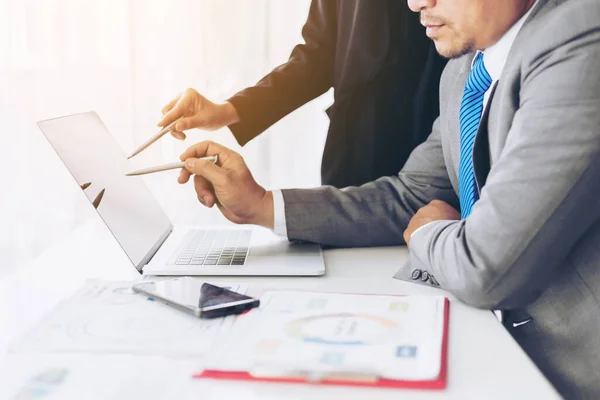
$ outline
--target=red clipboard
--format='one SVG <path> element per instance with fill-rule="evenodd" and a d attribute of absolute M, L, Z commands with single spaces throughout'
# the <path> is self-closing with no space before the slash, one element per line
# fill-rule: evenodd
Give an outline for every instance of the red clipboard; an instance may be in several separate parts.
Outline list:
<path fill-rule="evenodd" d="M 282 378 L 278 377 L 258 377 L 252 376 L 250 372 L 244 371 L 228 371 L 212 370 L 208 369 L 193 375 L 194 378 L 246 381 L 262 382 L 285 383 L 300 383 L 318 385 L 328 385 L 362 387 L 393 388 L 436 390 L 444 390 L 447 386 L 448 341 L 449 329 L 449 308 L 450 304 L 448 298 L 444 298 L 444 326 L 442 340 L 442 347 L 440 363 L 440 373 L 434 380 L 397 380 L 382 378 L 372 381 L 342 379 L 328 378 L 316 381 L 310 381 L 306 378 L 296 377 L 293 378 L 289 377 Z"/>

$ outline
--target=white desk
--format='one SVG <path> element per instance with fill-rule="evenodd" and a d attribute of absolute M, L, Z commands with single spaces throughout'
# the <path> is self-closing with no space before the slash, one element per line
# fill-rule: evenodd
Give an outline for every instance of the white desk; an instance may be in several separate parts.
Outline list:
<path fill-rule="evenodd" d="M 299 399 L 395 399 L 399 398 L 432 399 L 504 399 L 515 395 L 519 398 L 559 398 L 553 388 L 490 312 L 471 308 L 452 300 L 450 311 L 449 382 L 446 391 L 402 391 L 386 389 L 365 389 L 285 384 L 272 384 L 188 379 L 188 372 L 196 369 L 197 360 L 147 359 L 123 356 L 118 366 L 124 368 L 141 364 L 145 367 L 134 378 L 121 372 L 118 377 L 131 387 L 146 388 L 158 398 L 170 398 L 153 389 L 158 383 L 176 391 L 178 398 L 227 399 L 276 399 L 280 398 Z M 0 281 L 0 364 L 6 368 L 11 359 L 6 354 L 8 343 L 28 329 L 60 300 L 70 296 L 87 278 L 118 280 L 139 279 L 137 273 L 105 227 L 96 218 L 79 228 L 73 237 L 60 243 L 47 251 L 28 266 Z M 308 278 L 223 277 L 210 280 L 246 282 L 250 284 L 249 294 L 257 294 L 266 288 L 289 288 L 347 292 L 399 294 L 440 293 L 437 289 L 391 279 L 392 275 L 406 259 L 407 251 L 404 247 L 388 248 L 331 250 L 326 252 L 327 276 Z M 102 373 L 110 380 L 116 372 L 101 365 L 112 362 L 101 356 L 81 355 L 72 357 L 76 366 L 81 365 L 84 373 L 93 365 L 97 368 L 86 373 L 96 375 L 96 381 L 89 386 L 90 393 L 94 392 L 94 385 L 102 385 Z M 1 382 L 8 376 L 0 376 L 0 388 L 6 386 Z"/>

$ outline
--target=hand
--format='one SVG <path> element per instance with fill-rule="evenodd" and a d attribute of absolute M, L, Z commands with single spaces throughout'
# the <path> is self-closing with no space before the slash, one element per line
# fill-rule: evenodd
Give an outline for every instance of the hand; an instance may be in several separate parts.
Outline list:
<path fill-rule="evenodd" d="M 177 182 L 183 184 L 189 181 L 190 176 L 194 175 L 194 185 L 199 200 L 204 206 L 211 208 L 215 203 L 225 217 L 232 222 L 240 224 L 254 224 L 273 229 L 274 225 L 274 214 L 272 194 L 256 183 L 242 157 L 237 153 L 213 142 L 205 141 L 190 147 L 180 157 L 185 163 L 185 167 L 181 172 Z M 198 157 L 218 155 L 218 164 L 203 160 L 198 160 Z"/>
<path fill-rule="evenodd" d="M 404 239 L 407 245 L 409 245 L 413 232 L 419 228 L 431 222 L 442 220 L 460 220 L 461 218 L 460 212 L 455 209 L 450 205 L 440 200 L 433 200 L 427 205 L 419 209 L 415 215 L 411 219 L 406 230 L 403 232 Z"/>
<path fill-rule="evenodd" d="M 163 127 L 180 118 L 183 117 L 176 125 L 174 129 L 171 133 L 177 139 L 183 140 L 187 137 L 182 131 L 197 128 L 208 130 L 216 130 L 239 121 L 239 116 L 236 109 L 231 103 L 227 102 L 220 104 L 214 103 L 193 89 L 187 89 L 183 94 L 177 97 L 167 104 L 162 110 L 163 117 L 157 125 Z"/>

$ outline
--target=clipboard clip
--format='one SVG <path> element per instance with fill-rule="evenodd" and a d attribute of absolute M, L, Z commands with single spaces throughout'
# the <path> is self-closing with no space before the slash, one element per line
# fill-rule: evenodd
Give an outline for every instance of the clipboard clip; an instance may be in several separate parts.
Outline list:
<path fill-rule="evenodd" d="M 254 361 L 254 367 L 250 370 L 250 374 L 255 377 L 273 377 L 274 374 L 287 378 L 297 378 L 306 380 L 306 382 L 316 384 L 326 381 L 341 381 L 356 382 L 375 383 L 381 378 L 378 370 L 371 365 L 331 366 L 320 366 L 313 368 L 307 368 L 296 365 L 276 362 Z"/>

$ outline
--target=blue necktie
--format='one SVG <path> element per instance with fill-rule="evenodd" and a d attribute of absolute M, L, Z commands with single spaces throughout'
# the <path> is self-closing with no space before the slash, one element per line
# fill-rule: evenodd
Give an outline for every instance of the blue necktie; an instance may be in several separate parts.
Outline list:
<path fill-rule="evenodd" d="M 484 94 L 490 87 L 492 83 L 492 79 L 486 69 L 483 62 L 483 54 L 479 53 L 475 59 L 469 76 L 465 86 L 460 111 L 460 158 L 458 178 L 459 182 L 459 195 L 461 211 L 461 217 L 465 218 L 469 216 L 475 203 L 479 197 L 477 186 L 475 180 L 473 165 L 473 149 L 475 137 L 478 129 L 483 109 Z"/>

